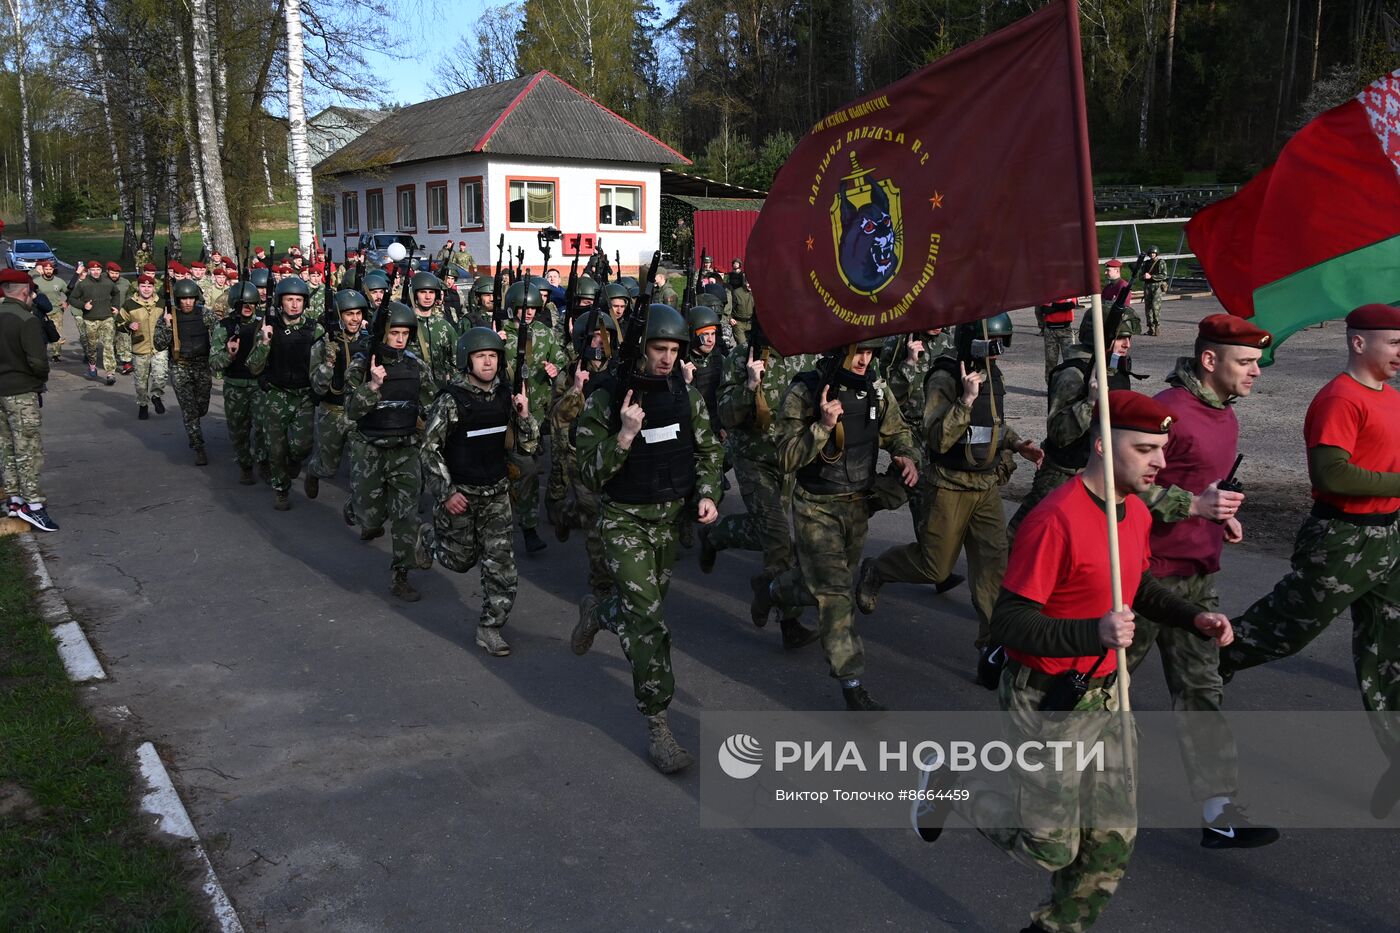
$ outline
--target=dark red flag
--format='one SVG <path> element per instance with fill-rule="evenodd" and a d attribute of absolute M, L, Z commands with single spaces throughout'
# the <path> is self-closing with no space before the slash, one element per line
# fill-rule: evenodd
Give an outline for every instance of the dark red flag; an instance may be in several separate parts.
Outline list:
<path fill-rule="evenodd" d="M 769 340 L 784 354 L 822 351 L 869 336 L 904 332 L 975 319 L 1006 309 L 1043 303 L 1058 296 L 1099 291 L 1091 179 L 1076 1 L 1061 0 L 827 116 L 803 139 L 779 172 L 749 240 L 747 253 L 756 307 Z"/>

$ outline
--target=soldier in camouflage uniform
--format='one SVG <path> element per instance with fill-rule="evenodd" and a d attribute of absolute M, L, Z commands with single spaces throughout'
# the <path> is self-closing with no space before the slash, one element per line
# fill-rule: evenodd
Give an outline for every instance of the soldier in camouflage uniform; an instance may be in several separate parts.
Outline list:
<path fill-rule="evenodd" d="M 415 544 L 418 527 L 417 513 L 422 481 L 422 466 L 419 456 L 419 421 L 436 393 L 427 366 L 408 348 L 414 344 L 414 331 L 422 318 L 400 302 L 389 303 L 382 341 L 367 355 L 361 354 L 352 360 L 346 374 L 347 397 L 345 414 L 355 425 L 351 431 L 351 468 L 352 496 L 343 513 L 347 523 L 361 526 L 361 541 L 381 535 L 386 519 L 390 524 L 392 551 L 392 595 L 406 602 L 418 602 L 420 594 L 408 581 L 408 570 L 416 565 Z"/>
<path fill-rule="evenodd" d="M 211 332 L 219 321 L 201 302 L 202 292 L 191 280 L 180 280 L 172 286 L 175 308 L 174 320 L 163 316 L 153 338 L 156 351 L 169 351 L 171 376 L 177 402 L 180 408 L 188 443 L 195 453 L 195 464 L 200 467 L 208 463 L 200 419 L 207 414 L 212 386 L 210 361 L 211 347 Z"/>
<path fill-rule="evenodd" d="M 88 277 L 77 281 L 67 296 L 67 303 L 79 318 L 78 322 L 89 379 L 99 379 L 98 366 L 103 370 L 103 379 L 107 385 L 115 384 L 115 333 L 113 323 L 114 315 L 118 307 L 116 288 L 111 281 L 103 276 L 101 263 L 91 260 L 87 265 Z"/>
<path fill-rule="evenodd" d="M 727 285 L 730 297 L 729 306 L 730 313 L 727 323 L 731 326 L 733 337 L 737 346 L 747 346 L 754 315 L 754 301 L 741 260 L 736 258 L 732 263 L 727 279 Z"/>
<path fill-rule="evenodd" d="M 1297 533 L 1290 572 L 1237 619 L 1237 642 L 1221 653 L 1220 671 L 1226 682 L 1237 672 L 1295 654 L 1309 644 L 1345 610 L 1351 608 L 1354 668 L 1362 700 L 1389 766 L 1378 782 L 1370 807 L 1375 818 L 1386 818 L 1400 799 L 1400 611 L 1400 395 L 1390 383 L 1400 371 L 1400 310 L 1387 305 L 1368 305 L 1354 310 L 1346 319 L 1347 369 L 1323 387 L 1310 405 L 1303 425 L 1315 505 Z"/>
<path fill-rule="evenodd" d="M 457 333 L 443 315 L 442 300 L 443 284 L 433 273 L 420 271 L 413 275 L 409 286 L 414 300 L 414 310 L 418 318 L 415 337 L 414 354 L 428 369 L 434 394 L 442 390 L 454 377 L 454 364 Z"/>
<path fill-rule="evenodd" d="M 48 314 L 48 318 L 60 336 L 57 342 L 48 345 L 52 361 L 60 360 L 60 351 L 65 342 L 62 336 L 63 324 L 62 317 L 66 299 L 66 282 L 54 275 L 54 263 L 52 259 L 43 259 L 38 264 L 39 277 L 34 280 L 40 294 L 48 298 L 52 309 Z"/>
<path fill-rule="evenodd" d="M 134 253 L 134 262 L 135 270 L 139 273 L 144 271 L 144 267 L 153 261 L 153 253 L 148 243 L 143 240 L 140 243 Z"/>
<path fill-rule="evenodd" d="M 334 477 L 338 471 L 351 426 L 345 412 L 346 373 L 354 357 L 371 351 L 370 335 L 364 325 L 364 318 L 368 309 L 368 299 L 357 291 L 343 290 L 336 293 L 333 300 L 338 312 L 339 327 L 323 336 L 312 348 L 311 386 L 317 400 L 315 453 L 307 469 L 304 490 L 308 498 L 317 498 L 320 479 Z"/>
<path fill-rule="evenodd" d="M 161 298 L 155 294 L 154 278 L 143 273 L 138 279 L 136 293 L 128 298 L 120 311 L 116 326 L 128 334 L 132 345 L 134 369 L 133 379 L 138 406 L 138 420 L 149 419 L 149 406 L 154 404 L 157 414 L 164 414 L 163 393 L 168 377 L 168 352 L 155 350 L 154 337 L 164 313 Z"/>
<path fill-rule="evenodd" d="M 1048 397 L 1047 433 L 1043 445 L 1045 459 L 1034 476 L 1031 488 L 1007 525 L 1008 546 L 1013 543 L 1017 528 L 1034 507 L 1055 489 L 1082 470 L 1089 456 L 1089 431 L 1097 396 L 1093 375 L 1094 365 L 1092 319 L 1087 315 L 1081 323 L 1078 342 L 1065 351 L 1064 359 L 1050 374 Z M 1132 340 L 1139 328 L 1136 316 L 1127 312 L 1117 322 L 1109 349 L 1108 369 L 1110 390 L 1132 388 L 1131 352 Z"/>
<path fill-rule="evenodd" d="M 606 380 L 600 376 L 606 369 L 617 340 L 617 328 L 610 315 L 599 311 L 596 324 L 588 313 L 576 317 L 574 325 L 575 363 L 561 370 L 555 381 L 555 398 L 549 414 L 551 434 L 551 462 L 558 462 L 567 491 L 555 529 L 556 536 L 561 543 L 567 541 L 571 527 L 584 529 L 590 589 L 600 601 L 613 586 L 604 560 L 603 545 L 598 532 L 598 518 L 601 512 L 601 502 L 598 493 L 584 483 L 579 473 L 575 445 L 575 425 L 585 406 L 587 396 Z"/>
<path fill-rule="evenodd" d="M 772 580 L 795 567 L 790 517 L 792 506 L 793 475 L 778 466 L 776 412 L 781 410 L 783 396 L 796 375 L 813 367 L 816 358 L 807 354 L 784 358 L 769 347 L 756 355 L 731 355 L 718 395 L 718 418 L 728 435 L 736 477 L 746 509 L 745 514 L 724 516 L 711 527 L 699 529 L 700 569 L 711 574 L 719 550 L 761 550 L 763 571 L 749 581 L 755 594 L 765 594 Z M 800 606 L 779 619 L 784 648 L 794 649 L 814 641 L 819 633 L 800 624 Z M 765 609 L 751 618 L 755 626 L 765 627 L 770 613 Z"/>
<path fill-rule="evenodd" d="M 204 287 L 205 295 L 205 304 L 221 320 L 227 315 L 229 308 L 227 295 L 230 286 L 227 277 L 227 268 L 220 262 L 212 267 L 209 284 Z"/>
<path fill-rule="evenodd" d="M 780 573 L 765 590 L 757 590 L 751 610 L 755 621 L 767 614 L 771 605 L 779 609 L 780 618 L 796 618 L 804 605 L 817 605 L 821 642 L 832 676 L 840 682 L 848 710 L 883 710 L 863 686 L 864 658 L 861 642 L 854 629 L 851 599 L 852 575 L 864 547 L 869 517 L 868 493 L 873 483 L 879 448 L 887 449 L 906 486 L 918 482 L 918 453 L 909 430 L 882 381 L 872 371 L 873 357 L 884 341 L 876 336 L 839 351 L 845 359 L 824 361 L 818 368 L 798 374 L 783 398 L 776 442 L 779 469 L 796 475 L 793 502 L 798 565 Z M 823 372 L 834 372 L 829 386 Z"/>
<path fill-rule="evenodd" d="M 33 283 L 28 274 L 16 269 L 0 269 L 0 479 L 9 495 L 3 514 L 20 519 L 43 531 L 57 531 L 58 527 L 45 510 L 46 498 L 38 482 L 44 460 L 41 399 L 50 372 L 44 329 L 31 304 Z"/>
<path fill-rule="evenodd" d="M 1163 297 L 1166 293 L 1168 276 L 1164 260 L 1159 258 L 1157 246 L 1150 246 L 1141 273 L 1146 320 L 1146 336 L 1157 336 L 1160 331 L 1160 313 Z"/>
<path fill-rule="evenodd" d="M 584 481 L 603 498 L 598 530 L 603 541 L 605 562 L 615 585 L 602 602 L 590 594 L 581 603 L 570 646 L 577 655 L 586 654 L 601 626 L 616 634 L 632 667 L 636 706 L 648 720 L 650 761 L 664 774 L 679 772 L 694 761 L 672 736 L 666 714 L 675 690 L 670 653 L 670 633 L 661 611 L 675 559 L 675 518 L 694 494 L 700 523 L 709 524 L 717 518 L 722 450 L 710 426 L 702 397 L 680 377 L 678 362 L 689 339 L 689 329 L 677 310 L 655 303 L 648 310 L 644 326 L 639 372 L 630 378 L 620 401 L 616 382 L 595 387 L 577 424 L 578 463 Z"/>
<path fill-rule="evenodd" d="M 114 334 L 114 346 L 118 364 L 118 372 L 123 375 L 131 374 L 133 367 L 132 334 L 120 326 L 115 317 L 113 322 Z M 108 262 L 105 267 L 107 280 L 112 283 L 116 291 L 116 295 L 113 306 L 114 316 L 123 307 L 131 292 L 131 282 L 122 277 L 120 264 L 113 262 Z"/>
<path fill-rule="evenodd" d="M 290 509 L 289 494 L 291 483 L 311 453 L 314 437 L 314 399 L 311 388 L 312 346 L 325 334 L 321 325 L 305 315 L 305 302 L 310 293 L 305 281 L 295 276 L 285 276 L 275 287 L 278 312 L 274 320 L 263 322 L 262 337 L 247 357 L 247 369 L 266 384 L 259 412 L 271 467 L 271 480 L 276 496 L 274 508 L 282 512 Z"/>
<path fill-rule="evenodd" d="M 230 313 L 222 319 L 214 335 L 210 361 L 211 372 L 222 376 L 225 420 L 240 472 L 240 485 L 254 485 L 253 466 L 255 462 L 263 464 L 270 479 L 270 466 L 261 427 L 260 403 L 263 394 L 257 376 L 247 368 L 247 358 L 258 342 L 262 323 L 258 313 L 263 304 L 263 291 L 254 282 L 267 282 L 267 271 L 254 269 L 252 281 L 232 286 L 229 291 Z"/>
<path fill-rule="evenodd" d="M 1047 386 L 1050 385 L 1053 371 L 1063 359 L 1067 359 L 1073 340 L 1072 325 L 1077 299 L 1073 297 L 1065 297 L 1053 301 L 1036 309 L 1036 316 L 1041 328 L 1045 352 L 1045 375 Z"/>
<path fill-rule="evenodd" d="M 494 326 L 494 278 L 483 275 L 474 280 L 469 296 L 468 306 L 466 312 L 466 321 L 471 326 Z"/>
<path fill-rule="evenodd" d="M 434 561 L 459 574 L 481 565 L 482 606 L 475 643 L 493 657 L 510 655 L 510 647 L 501 634 L 515 599 L 518 582 L 513 546 L 513 524 L 506 469 L 508 448 L 517 447 L 526 452 L 538 445 L 537 427 L 524 392 L 512 398 L 505 378 L 504 345 L 497 332 L 484 327 L 469 329 L 458 341 L 456 366 L 460 373 L 435 401 L 429 411 L 421 453 L 424 475 L 435 506 L 432 523 L 420 525 L 414 554 L 419 569 L 429 569 Z"/>
<path fill-rule="evenodd" d="M 1004 388 L 996 357 L 1009 343 L 1013 329 L 1008 315 L 1003 313 L 983 321 L 959 324 L 955 332 L 955 353 L 936 358 L 925 382 L 925 404 L 921 423 L 928 460 L 921 497 L 923 511 L 917 541 L 890 549 L 862 564 L 855 599 L 862 613 L 873 613 L 883 582 L 942 583 L 948 579 L 960 550 L 967 549 L 973 603 L 980 621 L 976 644 L 979 651 L 978 680 L 989 689 L 995 689 L 999 654 L 989 642 L 990 617 L 1005 570 L 1008 550 L 999 487 L 1005 484 L 1015 467 L 1012 451 L 1038 465 L 1044 454 L 1034 442 L 1022 439 L 1004 421 Z"/>
<path fill-rule="evenodd" d="M 536 318 L 544 303 L 540 292 L 533 284 L 521 281 L 513 284 L 506 294 L 505 304 L 511 315 L 503 327 L 506 359 L 512 381 L 517 358 L 517 336 L 523 319 L 529 335 L 524 364 L 523 386 L 539 430 L 539 424 L 548 410 L 555 380 L 564 364 L 564 356 L 555 341 L 552 328 Z M 539 518 L 539 456 L 516 450 L 511 452 L 512 480 L 512 496 L 528 553 L 537 553 L 546 547 L 537 530 Z"/>
<path fill-rule="evenodd" d="M 718 420 L 718 392 L 725 370 L 726 354 L 717 348 L 719 318 L 710 308 L 696 307 L 688 310 L 686 316 L 691 338 L 688 351 L 680 364 L 685 379 L 699 391 L 705 402 L 710 421 L 722 445 L 727 444 L 726 432 Z M 679 541 L 687 551 L 694 546 L 694 523 L 692 507 L 682 510 L 678 528 Z M 731 468 L 727 451 L 722 469 L 722 477 Z"/>

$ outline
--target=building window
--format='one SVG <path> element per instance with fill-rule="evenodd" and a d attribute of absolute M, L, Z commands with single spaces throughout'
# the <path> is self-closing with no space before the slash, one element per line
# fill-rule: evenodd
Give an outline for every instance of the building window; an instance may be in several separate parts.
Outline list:
<path fill-rule="evenodd" d="M 359 212 L 358 193 L 343 193 L 343 210 L 345 235 L 359 235 Z"/>
<path fill-rule="evenodd" d="M 448 190 L 446 181 L 428 183 L 426 187 L 428 231 L 433 232 L 446 232 L 448 228 Z"/>
<path fill-rule="evenodd" d="M 460 224 L 463 231 L 482 228 L 484 223 L 483 184 L 480 176 L 459 179 Z"/>
<path fill-rule="evenodd" d="M 635 184 L 600 183 L 598 190 L 598 223 L 600 229 L 641 229 L 643 224 L 643 186 Z"/>
<path fill-rule="evenodd" d="M 508 183 L 509 223 L 530 226 L 554 225 L 556 221 L 556 192 L 557 182 L 553 180 L 517 179 L 510 179 Z"/>
<path fill-rule="evenodd" d="M 368 228 L 370 232 L 384 231 L 385 227 L 385 212 L 384 197 L 382 189 L 371 189 L 366 191 L 366 208 Z"/>
<path fill-rule="evenodd" d="M 337 237 L 336 216 L 335 205 L 333 201 L 329 203 L 324 203 L 320 205 L 320 217 L 321 233 L 322 237 Z"/>
<path fill-rule="evenodd" d="M 417 228 L 416 217 L 416 186 L 409 185 L 397 187 L 397 206 L 398 228 L 399 232 L 415 232 Z"/>

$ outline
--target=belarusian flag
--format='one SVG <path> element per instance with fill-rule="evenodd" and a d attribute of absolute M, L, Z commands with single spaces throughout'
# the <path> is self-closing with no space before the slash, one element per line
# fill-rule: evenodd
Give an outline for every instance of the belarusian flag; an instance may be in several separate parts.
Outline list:
<path fill-rule="evenodd" d="M 1400 302 L 1400 73 L 1400 69 L 1375 81 L 1353 99 L 1316 117 L 1289 140 L 1274 163 L 1232 197 L 1202 209 L 1187 225 L 1188 239 L 1222 305 L 1232 314 L 1250 319 L 1276 336 L 1263 361 L 1271 363 L 1272 351 L 1293 332 L 1323 321 L 1341 318 L 1361 304 Z"/>

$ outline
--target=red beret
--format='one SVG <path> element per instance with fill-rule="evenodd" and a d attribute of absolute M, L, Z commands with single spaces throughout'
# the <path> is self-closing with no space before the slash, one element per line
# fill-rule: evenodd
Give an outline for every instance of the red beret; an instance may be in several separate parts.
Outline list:
<path fill-rule="evenodd" d="M 1109 391 L 1109 403 L 1110 423 L 1112 428 L 1152 434 L 1166 434 L 1174 418 L 1171 411 L 1152 397 L 1126 389 Z M 1098 413 L 1096 404 L 1094 418 L 1097 423 Z"/>
<path fill-rule="evenodd" d="M 190 268 L 193 269 L 207 269 L 206 264 L 201 261 L 197 260 L 192 262 Z"/>
<path fill-rule="evenodd" d="M 1114 258 L 1106 262 L 1106 268 L 1121 268 L 1123 264 L 1120 260 Z"/>
<path fill-rule="evenodd" d="M 115 271 L 120 272 L 122 271 L 121 267 L 119 263 L 112 261 L 108 261 L 105 268 L 109 271 Z"/>
<path fill-rule="evenodd" d="M 459 241 L 459 246 L 466 246 L 466 245 L 465 241 Z"/>
<path fill-rule="evenodd" d="M 1229 314 L 1221 313 L 1207 316 L 1198 323 L 1198 339 L 1219 345 L 1235 345 L 1258 349 L 1263 349 L 1269 346 L 1273 338 L 1269 332 L 1255 326 L 1246 319 Z"/>
<path fill-rule="evenodd" d="M 33 280 L 28 274 L 20 270 L 11 268 L 0 270 L 0 284 L 22 284 L 33 286 Z"/>
<path fill-rule="evenodd" d="M 325 270 L 324 264 L 318 262 L 309 267 L 309 271 L 316 274 L 324 274 Z"/>
<path fill-rule="evenodd" d="M 1357 308 L 1348 314 L 1345 320 L 1347 328 L 1355 330 L 1400 330 L 1400 308 L 1385 304 L 1369 304 Z"/>
<path fill-rule="evenodd" d="M 171 263 L 170 269 L 175 274 L 179 275 L 188 274 L 189 269 L 180 262 L 176 261 Z"/>
<path fill-rule="evenodd" d="M 87 262 L 87 267 L 90 269 L 94 268 L 101 269 L 102 265 L 100 261 L 94 260 Z"/>
<path fill-rule="evenodd" d="M 42 266 L 43 265 L 51 266 L 54 265 L 54 260 L 51 258 L 44 258 L 39 260 L 37 264 Z"/>
<path fill-rule="evenodd" d="M 259 246 L 254 248 L 254 253 L 258 255 L 262 255 L 265 251 L 263 247 Z"/>
<path fill-rule="evenodd" d="M 153 276 L 149 274 L 141 274 L 137 280 L 137 284 L 154 284 L 155 281 Z"/>
<path fill-rule="evenodd" d="M 260 261 L 258 261 L 253 264 L 252 268 L 257 269 L 265 269 L 267 268 L 266 264 Z"/>
<path fill-rule="evenodd" d="M 146 263 L 142 268 L 142 272 L 147 273 L 153 274 L 157 272 L 157 268 L 155 264 L 151 263 Z"/>
<path fill-rule="evenodd" d="M 346 259 L 349 260 L 353 259 L 357 259 L 359 255 L 358 251 L 353 249 L 346 252 Z"/>

